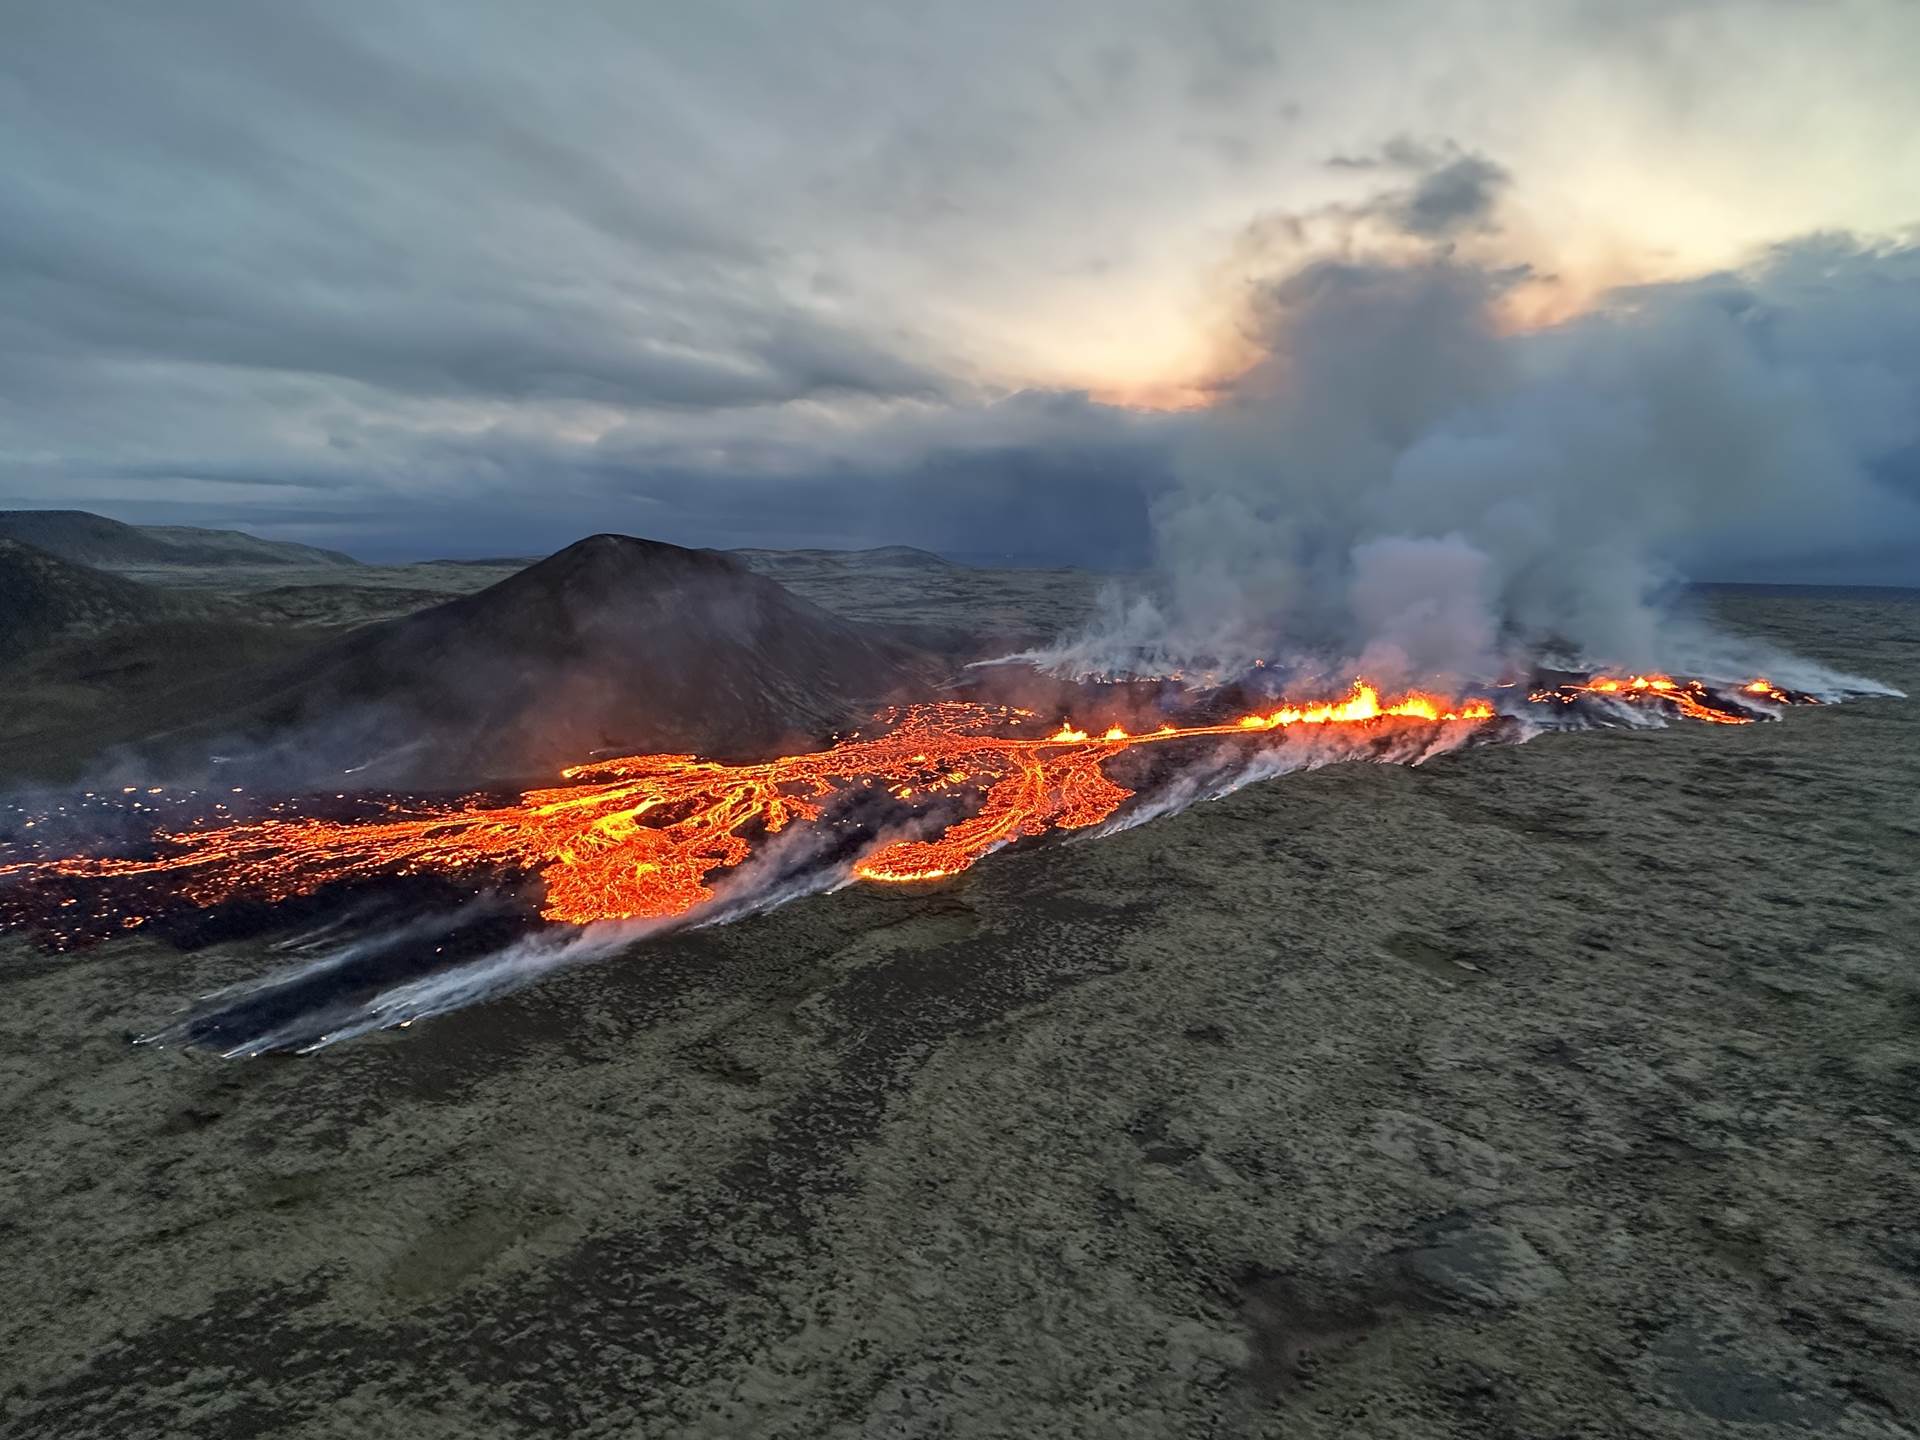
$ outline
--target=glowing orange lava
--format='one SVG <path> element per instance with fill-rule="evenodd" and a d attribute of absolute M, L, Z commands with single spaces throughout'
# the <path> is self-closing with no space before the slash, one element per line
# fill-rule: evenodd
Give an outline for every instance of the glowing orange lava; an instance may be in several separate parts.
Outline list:
<path fill-rule="evenodd" d="M 1352 732 L 1359 756 L 1374 737 L 1418 727 L 1482 727 L 1498 718 L 1491 701 L 1409 693 L 1384 700 L 1373 686 L 1358 682 L 1342 699 L 1285 705 L 1230 721 L 1129 732 L 1116 724 L 1095 735 L 1070 723 L 1039 736 L 1028 712 L 955 701 L 914 706 L 892 716 L 884 733 L 762 763 L 730 765 L 686 755 L 637 755 L 588 764 L 564 772 L 564 786 L 528 791 L 508 805 L 474 801 L 404 805 L 363 819 L 265 818 L 199 827 L 158 836 L 159 854 L 145 858 L 68 858 L 0 868 L 77 878 L 165 877 L 173 895 L 199 906 L 241 898 L 273 902 L 341 881 L 382 875 L 503 872 L 539 875 L 544 885 L 541 914 L 568 923 L 679 916 L 712 898 L 711 876 L 740 864 L 788 826 L 841 820 L 882 841 L 856 859 L 853 873 L 869 881 L 904 882 L 956 875 L 1004 844 L 1053 831 L 1088 827 L 1111 817 L 1134 793 L 1105 774 L 1106 764 L 1126 751 L 1209 740 L 1271 746 L 1267 732 L 1327 726 Z M 1752 717 L 1715 706 L 1703 684 L 1660 676 L 1604 677 L 1532 693 L 1534 705 L 1569 704 L 1583 696 L 1657 701 L 1693 718 L 1736 724 Z M 1757 680 L 1743 690 L 1756 699 L 1789 701 L 1787 694 Z"/>
<path fill-rule="evenodd" d="M 1754 716 L 1712 704 L 1708 687 L 1699 680 L 1677 680 L 1667 675 L 1636 675 L 1620 677 L 1598 675 L 1586 681 L 1533 691 L 1527 698 L 1536 705 L 1556 701 L 1569 704 L 1583 696 L 1597 696 L 1630 703 L 1652 700 L 1666 705 L 1688 718 L 1716 724 L 1750 724 Z M 1782 704 L 1818 702 L 1811 696 L 1793 697 L 1760 679 L 1739 687 L 1741 694 Z"/>

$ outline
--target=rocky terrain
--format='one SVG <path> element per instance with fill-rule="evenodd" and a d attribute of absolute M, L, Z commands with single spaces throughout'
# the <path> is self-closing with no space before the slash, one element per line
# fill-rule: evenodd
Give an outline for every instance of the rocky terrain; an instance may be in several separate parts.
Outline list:
<path fill-rule="evenodd" d="M 732 926 L 639 946 L 496 1003 L 304 1057 L 241 1063 L 127 1044 L 195 994 L 258 974 L 273 958 L 259 941 L 180 954 L 140 937 L 61 957 L 0 938 L 0 1268 L 8 1277 L 3 1436 L 1089 1436 L 1900 1436 L 1920 1433 L 1920 1261 L 1910 1216 L 1920 1125 L 1920 879 L 1920 712 L 1890 699 L 1792 713 L 1783 724 L 1564 735 L 1397 768 L 1350 765 L 1272 782 L 1112 839 L 1005 854 L 937 887 L 851 888 Z M 1913 595 L 1723 593 L 1713 601 L 1736 624 L 1911 691 L 1920 687 L 1920 604 Z"/>

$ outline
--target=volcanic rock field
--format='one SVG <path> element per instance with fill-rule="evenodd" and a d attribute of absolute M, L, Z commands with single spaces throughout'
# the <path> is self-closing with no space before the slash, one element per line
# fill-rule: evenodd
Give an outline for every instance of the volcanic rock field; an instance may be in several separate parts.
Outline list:
<path fill-rule="evenodd" d="M 1014 850 L 933 886 L 846 888 L 730 925 L 657 938 L 489 1003 L 303 1056 L 227 1061 L 199 1049 L 133 1045 L 196 996 L 258 976 L 275 955 L 271 934 L 184 952 L 143 934 L 57 955 L 23 934 L 0 936 L 0 1434 L 8 1437 L 955 1436 L 1896 1436 L 1920 1434 L 1920 1251 L 1911 1216 L 1920 1138 L 1920 708 L 1872 698 L 1760 724 L 1558 734 L 1405 766 L 1348 764 L 1272 781 L 1107 839 Z M 516 574 L 522 563 L 352 568 L 334 556 L 156 557 L 144 550 L 63 611 L 57 566 L 28 566 L 42 633 L 8 653 L 0 730 L 9 786 L 66 785 L 138 738 L 126 713 L 179 731 L 255 703 L 254 684 L 368 644 L 366 629 Z M 724 562 L 787 585 L 813 625 L 885 622 L 870 659 L 883 672 L 1053 634 L 1085 609 L 1097 581 L 1075 572 L 978 572 L 910 552 L 759 552 Z M 1726 626 L 1920 692 L 1920 593 L 1722 590 L 1708 600 Z M 129 619 L 129 584 L 193 600 Z"/>

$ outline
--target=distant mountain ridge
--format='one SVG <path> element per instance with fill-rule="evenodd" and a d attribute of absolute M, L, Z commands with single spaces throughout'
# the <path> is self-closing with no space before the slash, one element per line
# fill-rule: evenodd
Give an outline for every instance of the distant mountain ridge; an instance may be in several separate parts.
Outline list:
<path fill-rule="evenodd" d="M 287 541 L 268 540 L 239 530 L 163 525 L 134 525 L 86 510 L 0 510 L 0 538 L 22 541 L 68 561 L 112 571 L 225 566 L 361 566 L 361 562 L 343 552 Z M 965 563 L 912 545 L 886 545 L 859 549 L 743 547 L 721 552 L 762 573 L 826 564 L 893 570 L 948 570 L 965 567 Z M 533 565 L 543 558 L 537 555 L 501 556 L 478 558 L 430 558 L 414 564 L 457 567 L 472 566 Z"/>
<path fill-rule="evenodd" d="M 0 539 L 19 541 L 73 563 L 109 570 L 132 570 L 197 566 L 358 566 L 356 559 L 341 552 L 290 542 L 268 540 L 238 531 L 179 526 L 135 526 L 90 512 L 74 510 L 0 510 Z"/>
<path fill-rule="evenodd" d="M 754 569 L 765 571 L 823 564 L 847 565 L 893 569 L 957 569 L 955 562 L 933 552 L 911 546 L 894 545 L 852 550 L 814 548 L 798 549 L 778 549 L 759 547 L 738 548 L 724 552 Z"/>
<path fill-rule="evenodd" d="M 754 569 L 764 571 L 772 569 L 824 564 L 868 566 L 895 569 L 954 569 L 957 563 L 934 552 L 910 546 L 894 545 L 860 549 L 739 547 L 718 551 Z M 435 566 L 465 566 L 532 565 L 544 557 L 536 555 L 502 555 L 485 557 L 428 559 L 414 563 Z"/>

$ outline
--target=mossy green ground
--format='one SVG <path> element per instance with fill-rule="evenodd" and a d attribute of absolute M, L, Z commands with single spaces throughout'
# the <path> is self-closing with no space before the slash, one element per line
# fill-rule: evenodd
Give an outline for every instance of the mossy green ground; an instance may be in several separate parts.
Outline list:
<path fill-rule="evenodd" d="M 1005 854 L 936 889 L 856 888 L 559 976 L 503 1001 L 303 1058 L 239 1062 L 127 1044 L 184 1000 L 266 967 L 257 947 L 178 954 L 138 939 L 63 958 L 0 940 L 0 1434 L 11 1436 L 1009 1436 L 1884 1436 L 1920 1434 L 1920 1252 L 1911 1217 L 1920 1138 L 1920 704 L 1872 701 L 1792 713 L 1783 724 L 1556 736 L 1402 769 L 1351 765 L 1275 781 L 1104 841 Z M 1730 617 L 1822 659 L 1920 693 L 1920 605 L 1896 597 L 1728 599 Z"/>

